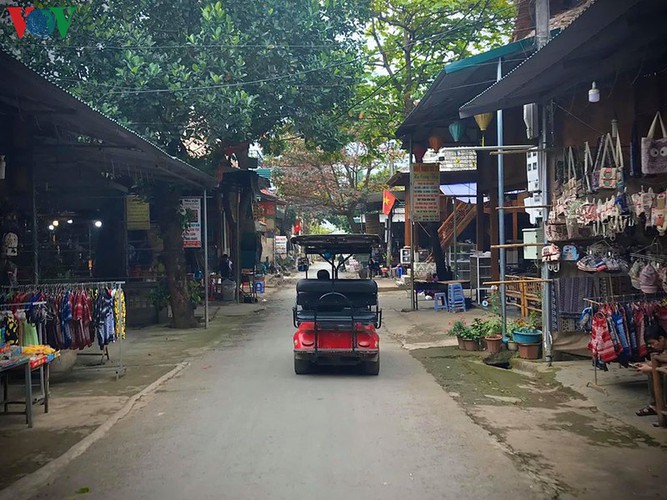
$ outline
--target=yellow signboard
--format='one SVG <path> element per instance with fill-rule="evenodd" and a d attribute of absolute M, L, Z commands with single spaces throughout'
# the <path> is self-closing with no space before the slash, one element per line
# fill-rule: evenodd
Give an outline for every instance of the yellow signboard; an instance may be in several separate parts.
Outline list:
<path fill-rule="evenodd" d="M 127 228 L 129 230 L 150 230 L 150 207 L 149 203 L 143 200 L 139 196 L 133 195 L 126 196 Z"/>

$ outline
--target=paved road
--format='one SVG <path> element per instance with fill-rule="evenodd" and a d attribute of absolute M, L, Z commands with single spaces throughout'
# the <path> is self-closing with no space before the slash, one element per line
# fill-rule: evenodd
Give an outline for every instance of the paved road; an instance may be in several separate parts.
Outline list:
<path fill-rule="evenodd" d="M 207 353 L 116 425 L 105 437 L 61 472 L 53 484 L 34 498 L 157 499 L 423 499 L 541 498 L 540 493 L 531 489 L 529 478 L 519 472 L 480 427 L 476 426 L 410 355 L 385 336 L 382 347 L 382 370 L 379 377 L 364 377 L 348 371 L 335 371 L 305 376 L 294 375 L 291 354 L 291 291 L 281 291 L 270 301 L 267 310 L 253 318 L 235 335 L 238 339 Z M 78 488 L 90 488 L 89 495 L 75 495 Z"/>

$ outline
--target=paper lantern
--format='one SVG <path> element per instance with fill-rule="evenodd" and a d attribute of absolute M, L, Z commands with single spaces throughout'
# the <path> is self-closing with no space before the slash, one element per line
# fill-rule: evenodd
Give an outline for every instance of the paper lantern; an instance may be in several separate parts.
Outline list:
<path fill-rule="evenodd" d="M 493 118 L 493 113 L 484 113 L 473 116 L 476 122 L 482 133 L 482 140 L 481 145 L 485 146 L 484 133 L 487 129 Z"/>
<path fill-rule="evenodd" d="M 474 116 L 474 118 L 481 131 L 486 131 L 493 118 L 493 113 L 482 113 L 484 114 L 479 114 Z"/>
<path fill-rule="evenodd" d="M 431 148 L 436 154 L 443 146 L 444 144 L 444 139 L 441 137 L 437 135 L 431 135 L 428 140 Z"/>
<path fill-rule="evenodd" d="M 459 120 L 452 122 L 449 126 L 449 131 L 452 136 L 453 140 L 458 143 L 462 138 L 465 132 L 465 126 L 463 122 Z"/>
<path fill-rule="evenodd" d="M 417 143 L 416 143 L 412 145 L 412 152 L 415 156 L 415 160 L 417 163 L 421 163 L 423 159 L 425 152 L 426 154 L 427 149 L 424 145 Z"/>

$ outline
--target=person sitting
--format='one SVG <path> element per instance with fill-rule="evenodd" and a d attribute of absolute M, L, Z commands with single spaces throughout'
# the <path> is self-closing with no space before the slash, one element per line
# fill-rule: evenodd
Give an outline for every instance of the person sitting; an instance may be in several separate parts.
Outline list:
<path fill-rule="evenodd" d="M 330 279 L 330 275 L 327 269 L 322 269 L 317 272 L 317 279 L 320 280 L 328 280 Z"/>
<path fill-rule="evenodd" d="M 667 349 L 667 335 L 663 329 L 658 324 L 654 324 L 647 327 L 644 334 L 644 339 L 647 345 L 650 349 L 652 353 L 659 353 Z M 650 398 L 650 404 L 635 413 L 639 416 L 645 416 L 656 415 L 655 405 L 656 403 L 656 397 L 654 392 L 653 375 L 652 367 L 650 363 L 639 363 L 632 366 L 639 372 L 648 375 L 648 381 Z"/>

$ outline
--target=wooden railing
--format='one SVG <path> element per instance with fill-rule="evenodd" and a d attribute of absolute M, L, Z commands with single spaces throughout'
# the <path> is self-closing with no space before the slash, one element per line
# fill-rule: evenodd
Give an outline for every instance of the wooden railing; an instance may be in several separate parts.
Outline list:
<path fill-rule="evenodd" d="M 476 204 L 466 203 L 456 199 L 456 204 L 455 211 L 447 217 L 447 218 L 441 225 L 438 230 L 438 233 L 443 251 L 446 251 L 453 241 L 454 237 L 454 220 L 456 217 L 456 230 L 459 234 L 463 232 L 476 216 Z"/>
<path fill-rule="evenodd" d="M 506 298 L 515 300 L 508 300 L 506 304 L 520 308 L 519 309 L 522 317 L 527 317 L 532 312 L 542 313 L 542 287 L 545 281 L 540 278 L 512 275 L 507 275 L 505 284 L 506 288 Z M 516 281 L 516 283 L 511 282 Z"/>

